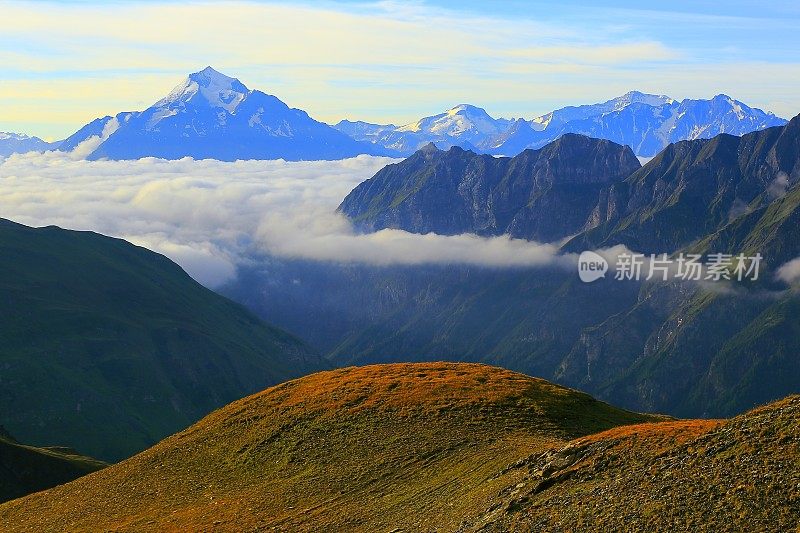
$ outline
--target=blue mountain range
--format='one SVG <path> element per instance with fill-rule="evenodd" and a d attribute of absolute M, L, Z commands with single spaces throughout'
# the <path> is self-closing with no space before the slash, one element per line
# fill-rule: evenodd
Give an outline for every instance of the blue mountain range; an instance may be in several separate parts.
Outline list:
<path fill-rule="evenodd" d="M 40 138 L 18 133 L 8 132 L 0 132 L 0 157 L 7 156 L 16 153 L 32 152 L 30 151 L 40 152 L 58 147 L 60 143 L 49 143 Z"/>
<path fill-rule="evenodd" d="M 786 120 L 721 94 L 709 100 L 675 100 L 666 96 L 632 92 L 599 104 L 565 107 L 532 119 L 494 119 L 483 108 L 462 104 L 442 113 L 402 126 L 371 124 L 364 122 L 340 121 L 335 127 L 356 139 L 366 141 L 408 155 L 432 142 L 442 149 L 457 146 L 480 153 L 513 156 L 528 148 L 538 149 L 567 133 L 577 133 L 630 146 L 639 157 L 652 157 L 672 142 L 713 137 L 721 133 L 738 135 L 786 124 Z"/>
<path fill-rule="evenodd" d="M 457 146 L 479 153 L 513 156 L 528 148 L 540 148 L 567 133 L 577 133 L 630 146 L 637 156 L 650 158 L 672 142 L 712 137 L 721 133 L 738 135 L 785 124 L 786 120 L 721 94 L 707 100 L 677 99 L 634 91 L 602 103 L 565 107 L 532 119 L 493 118 L 484 109 L 468 104 L 461 104 L 441 113 L 402 126 L 345 120 L 333 126 L 314 120 L 304 111 L 290 107 L 276 97 L 257 90 L 251 90 L 238 80 L 208 67 L 190 75 L 165 97 L 143 111 L 127 112 L 95 119 L 61 142 L 49 143 L 37 138 L 19 134 L 0 133 L 0 157 L 17 152 L 53 150 L 74 151 L 81 143 L 87 159 L 125 160 L 146 157 L 232 160 L 243 159 L 332 160 L 360 155 L 408 156 L 429 143 L 434 143 L 441 149 Z"/>

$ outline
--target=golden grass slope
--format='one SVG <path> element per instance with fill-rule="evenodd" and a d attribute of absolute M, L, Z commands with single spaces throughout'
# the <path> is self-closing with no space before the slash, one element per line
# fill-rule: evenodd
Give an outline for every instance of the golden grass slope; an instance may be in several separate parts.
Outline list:
<path fill-rule="evenodd" d="M 195 425 L 128 460 L 65 485 L 0 506 L 0 528 L 4 531 L 231 531 L 452 531 L 462 525 L 465 517 L 479 516 L 510 482 L 523 476 L 523 470 L 506 468 L 522 458 L 563 446 L 572 439 L 623 425 L 660 419 L 617 409 L 574 390 L 506 370 L 477 364 L 422 363 L 380 365 L 323 372 L 275 386 L 214 412 Z"/>
<path fill-rule="evenodd" d="M 423 531 L 496 532 L 519 531 L 794 531 L 800 523 L 800 396 L 791 397 L 728 420 L 676 420 L 619 410 L 579 392 L 510 371 L 477 364 L 423 363 L 380 365 L 323 372 L 279 385 L 219 409 L 193 426 L 126 461 L 64 485 L 0 505 L 0 531 L 100 531 L 322 531 L 417 532 Z"/>

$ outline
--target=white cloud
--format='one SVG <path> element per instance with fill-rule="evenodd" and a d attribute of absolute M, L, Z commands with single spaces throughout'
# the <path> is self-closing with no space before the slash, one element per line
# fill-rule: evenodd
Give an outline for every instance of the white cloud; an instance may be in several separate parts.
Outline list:
<path fill-rule="evenodd" d="M 0 161 L 0 211 L 3 217 L 34 226 L 53 224 L 71 229 L 90 230 L 122 238 L 168 255 L 202 283 L 214 287 L 234 277 L 237 265 L 263 254 L 327 261 L 381 264 L 464 263 L 494 266 L 517 266 L 540 265 L 555 261 L 569 263 L 569 259 L 557 256 L 557 247 L 504 237 L 418 235 L 396 230 L 387 230 L 368 235 L 357 235 L 344 217 L 334 212 L 337 205 L 353 187 L 393 160 L 366 156 L 335 162 L 227 161 L 182 159 L 175 161 L 147 158 L 136 161 L 88 161 L 76 159 L 73 154 L 50 152 L 42 154 L 18 154 Z"/>
<path fill-rule="evenodd" d="M 767 193 L 770 200 L 782 198 L 786 195 L 789 187 L 789 175 L 781 171 L 771 183 L 767 186 Z"/>
<path fill-rule="evenodd" d="M 294 234 L 274 231 L 275 226 L 267 221 L 259 235 L 272 252 L 284 256 L 342 262 L 352 261 L 379 265 L 400 264 L 411 265 L 435 263 L 463 263 L 487 266 L 501 266 L 516 267 L 548 264 L 556 262 L 567 264 L 570 259 L 558 257 L 558 248 L 550 244 L 542 244 L 506 236 L 485 238 L 470 234 L 446 236 L 431 233 L 422 235 L 391 229 L 387 229 L 364 235 L 353 234 L 349 225 L 343 217 L 327 217 L 323 215 L 322 220 L 315 222 L 313 231 Z"/>
<path fill-rule="evenodd" d="M 255 88 L 269 92 L 323 120 L 333 122 L 345 118 L 405 124 L 465 101 L 486 107 L 492 115 L 534 117 L 561 106 L 601 101 L 635 89 L 683 97 L 706 98 L 721 91 L 788 117 L 797 114 L 800 67 L 795 48 L 779 40 L 793 31 L 797 20 L 784 14 L 766 19 L 703 16 L 682 10 L 669 14 L 650 9 L 618 11 L 602 6 L 539 5 L 520 10 L 509 6 L 476 10 L 461 5 L 440 9 L 427 2 L 84 2 L 3 2 L 0 31 L 6 39 L 0 54 L 0 129 L 22 130 L 40 136 L 62 138 L 97 116 L 145 108 L 164 96 L 182 77 L 209 64 Z M 749 31 L 733 32 L 729 28 L 746 26 Z M 762 83 L 777 78 L 781 83 Z"/>
<path fill-rule="evenodd" d="M 417 2 L 305 3 L 247 2 L 177 2 L 51 3 L 46 6 L 13 1 L 4 3 L 0 32 L 10 42 L 0 54 L 0 67 L 6 75 L 0 87 L 0 116 L 6 125 L 41 135 L 63 137 L 97 116 L 145 108 L 166 94 L 182 77 L 209 64 L 255 88 L 269 92 L 325 121 L 337 121 L 343 117 L 407 123 L 467 100 L 488 107 L 493 114 L 535 116 L 550 110 L 543 98 L 604 98 L 610 90 L 598 91 L 596 83 L 584 83 L 597 66 L 611 78 L 634 61 L 661 65 L 681 54 L 661 42 L 631 34 L 620 35 L 616 23 L 592 24 L 591 33 L 568 22 L 540 21 L 535 16 L 507 17 L 474 14 L 462 9 L 443 9 Z"/>
<path fill-rule="evenodd" d="M 792 284 L 800 280 L 800 256 L 782 265 L 777 271 L 776 278 L 789 284 Z"/>
<path fill-rule="evenodd" d="M 0 161 L 0 215 L 30 226 L 56 225 L 71 229 L 88 230 L 123 238 L 171 257 L 200 282 L 214 288 L 235 277 L 238 265 L 251 264 L 267 255 L 317 261 L 379 265 L 466 264 L 495 267 L 525 267 L 547 265 L 576 268 L 577 254 L 559 255 L 560 243 L 544 244 L 504 236 L 485 238 L 468 234 L 452 236 L 414 234 L 398 230 L 385 230 L 370 234 L 357 234 L 347 219 L 334 211 L 349 191 L 393 159 L 365 156 L 339 161 L 294 162 L 276 161 L 248 161 L 226 162 L 186 158 L 174 161 L 150 158 L 133 161 L 86 161 L 61 152 L 17 154 Z M 609 263 L 612 277 L 620 255 L 634 253 L 621 245 L 598 251 Z M 800 279 L 800 257 L 779 269 L 778 277 L 790 283 Z M 641 275 L 647 276 L 649 262 L 645 258 Z"/>

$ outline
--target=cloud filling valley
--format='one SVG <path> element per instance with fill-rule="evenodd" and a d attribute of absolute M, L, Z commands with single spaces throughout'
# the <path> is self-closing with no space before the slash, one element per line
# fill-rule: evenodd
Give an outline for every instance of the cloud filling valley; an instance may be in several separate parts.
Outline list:
<path fill-rule="evenodd" d="M 56 225 L 67 229 L 88 230 L 119 237 L 169 256 L 200 282 L 214 288 L 235 277 L 237 266 L 267 255 L 331 262 L 355 262 L 375 265 L 461 263 L 489 266 L 532 266 L 567 260 L 557 255 L 557 246 L 501 237 L 420 235 L 398 230 L 384 230 L 368 235 L 356 234 L 348 220 L 334 210 L 349 191 L 393 159 L 365 156 L 339 161 L 286 162 L 281 160 L 224 162 L 186 158 L 172 161 L 150 158 L 131 161 L 85 161 L 78 150 L 74 153 L 55 152 L 16 154 L 0 161 L 0 213 L 1 217 L 32 226 Z"/>

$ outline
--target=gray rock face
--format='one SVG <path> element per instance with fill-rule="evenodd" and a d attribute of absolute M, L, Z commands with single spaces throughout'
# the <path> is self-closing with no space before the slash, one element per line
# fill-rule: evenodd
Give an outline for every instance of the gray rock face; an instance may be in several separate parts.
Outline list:
<path fill-rule="evenodd" d="M 758 210 L 784 195 L 800 181 L 800 115 L 786 125 L 748 134 L 741 137 L 721 135 L 709 140 L 682 141 L 669 146 L 646 165 L 623 181 L 615 183 L 604 192 L 585 229 L 589 230 L 568 246 L 573 249 L 621 244 L 645 252 L 658 253 L 675 250 L 720 230 L 734 221 Z"/>
<path fill-rule="evenodd" d="M 503 234 L 539 241 L 554 241 L 578 232 L 583 227 L 597 205 L 601 191 L 640 168 L 640 164 L 630 148 L 607 141 L 568 134 L 540 150 L 527 150 L 512 158 L 481 155 L 455 147 L 444 153 L 431 144 L 401 163 L 388 166 L 357 187 L 345 198 L 339 209 L 354 221 L 359 229 L 366 231 L 395 228 L 417 233 L 498 235 Z"/>

